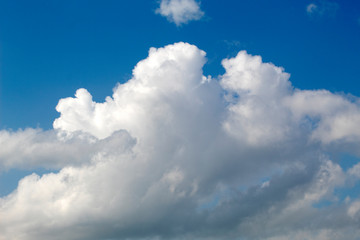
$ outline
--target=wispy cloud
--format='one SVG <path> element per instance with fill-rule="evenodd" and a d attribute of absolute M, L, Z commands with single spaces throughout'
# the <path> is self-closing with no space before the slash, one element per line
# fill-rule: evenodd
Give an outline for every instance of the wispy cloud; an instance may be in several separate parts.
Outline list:
<path fill-rule="evenodd" d="M 312 3 L 307 6 L 306 10 L 308 14 L 312 14 L 318 10 L 318 6 L 316 4 Z"/>
<path fill-rule="evenodd" d="M 306 10 L 307 13 L 311 16 L 321 16 L 326 15 L 331 16 L 335 16 L 336 13 L 339 7 L 338 3 L 330 1 L 324 0 L 320 0 L 322 1 L 316 1 L 311 3 L 307 5 Z"/>
<path fill-rule="evenodd" d="M 290 75 L 282 68 L 262 61 L 261 56 L 253 56 L 242 50 L 237 56 L 221 61 L 226 72 L 217 79 L 203 76 L 202 68 L 206 61 L 205 52 L 188 43 L 177 43 L 161 48 L 151 48 L 148 57 L 137 64 L 129 81 L 116 86 L 112 96 L 97 104 L 86 89 L 78 89 L 74 97 L 61 99 L 56 108 L 60 115 L 54 122 L 54 130 L 28 129 L 15 132 L 0 131 L 0 169 L 50 167 L 59 171 L 41 176 L 33 174 L 22 179 L 14 192 L 0 199 L 0 239 L 34 240 L 33 239 L 226 239 L 242 237 L 248 239 L 312 239 L 353 240 L 359 235 L 360 214 L 359 199 L 338 199 L 335 189 L 350 188 L 360 180 L 359 163 L 345 171 L 337 162 L 326 154 L 330 152 L 360 155 L 360 107 L 358 98 L 349 99 L 325 90 L 303 90 L 294 88 L 289 80 Z M 313 206 L 324 201 L 330 202 L 331 206 L 320 209 Z"/>
<path fill-rule="evenodd" d="M 204 13 L 200 8 L 200 3 L 195 0 L 161 0 L 160 5 L 160 7 L 155 12 L 165 17 L 170 21 L 175 23 L 178 26 L 188 23 L 190 21 L 195 20 L 199 20 L 204 14 Z"/>

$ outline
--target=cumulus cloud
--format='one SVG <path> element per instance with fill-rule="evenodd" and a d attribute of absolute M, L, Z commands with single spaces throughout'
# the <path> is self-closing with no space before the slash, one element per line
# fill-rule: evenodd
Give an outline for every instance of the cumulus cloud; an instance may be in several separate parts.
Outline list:
<path fill-rule="evenodd" d="M 177 26 L 188 23 L 190 21 L 195 20 L 199 20 L 204 14 L 204 13 L 200 8 L 200 3 L 195 0 L 161 0 L 160 5 L 160 7 L 155 12 L 167 18 L 170 22 L 174 22 Z"/>
<path fill-rule="evenodd" d="M 4 130 L 0 131 L 0 142 L 5 148 L 0 149 L 0 166 L 8 169 L 25 166 L 29 168 L 46 167 L 57 169 L 57 173 L 46 174 L 39 176 L 34 173 L 22 179 L 15 191 L 0 199 L 0 239 L 30 240 L 35 239 L 230 239 L 236 238 L 253 239 L 337 239 L 354 240 L 359 237 L 359 199 L 341 199 L 336 194 L 336 189 L 349 188 L 360 180 L 358 163 L 346 171 L 328 154 L 329 150 L 358 155 L 360 135 L 357 127 L 360 117 L 359 99 L 335 94 L 325 90 L 301 90 L 294 87 L 289 80 L 290 76 L 283 68 L 262 61 L 261 56 L 253 56 L 242 50 L 233 58 L 222 60 L 226 72 L 217 78 L 204 75 L 202 69 L 206 61 L 205 52 L 188 43 L 177 43 L 163 48 L 151 48 L 148 57 L 137 64 L 130 80 L 115 87 L 113 94 L 100 103 L 93 101 L 91 94 L 85 89 L 77 90 L 74 97 L 61 99 L 55 109 L 61 114 L 54 122 L 54 130 L 29 129 L 12 132 Z"/>
<path fill-rule="evenodd" d="M 74 132 L 71 135 L 53 131 L 44 131 L 40 129 L 30 129 L 20 130 L 15 132 L 4 130 L 0 131 L 0 143 L 2 147 L 0 150 L 0 172 L 15 168 L 22 169 L 33 169 L 37 167 L 41 167 L 49 169 L 59 169 L 68 165 L 76 166 L 81 165 L 90 161 L 91 157 L 100 152 L 106 152 L 111 145 L 119 145 L 119 151 L 124 151 L 129 145 L 133 145 L 135 140 L 128 135 L 126 131 L 119 131 L 112 134 L 114 135 L 104 140 L 97 141 L 93 136 L 79 132 Z"/>

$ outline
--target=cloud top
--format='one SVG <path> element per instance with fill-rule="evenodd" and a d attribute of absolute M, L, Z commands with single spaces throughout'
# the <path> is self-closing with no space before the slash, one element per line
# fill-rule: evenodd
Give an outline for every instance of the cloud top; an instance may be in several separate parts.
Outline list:
<path fill-rule="evenodd" d="M 174 22 L 177 26 L 188 23 L 189 21 L 201 19 L 204 14 L 204 13 L 200 8 L 200 3 L 195 0 L 161 0 L 160 5 L 156 12 L 157 13 L 167 18 L 170 22 Z"/>

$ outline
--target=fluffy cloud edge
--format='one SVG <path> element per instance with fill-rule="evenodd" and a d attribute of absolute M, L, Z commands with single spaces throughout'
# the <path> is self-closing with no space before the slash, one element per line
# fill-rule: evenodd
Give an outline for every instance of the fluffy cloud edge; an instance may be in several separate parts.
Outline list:
<path fill-rule="evenodd" d="M 200 3 L 195 0 L 161 0 L 159 8 L 155 11 L 156 13 L 161 15 L 167 18 L 169 22 L 173 22 L 178 26 L 182 26 L 180 25 L 186 24 L 191 21 L 198 20 L 202 18 L 204 14 L 204 13 L 200 8 Z"/>

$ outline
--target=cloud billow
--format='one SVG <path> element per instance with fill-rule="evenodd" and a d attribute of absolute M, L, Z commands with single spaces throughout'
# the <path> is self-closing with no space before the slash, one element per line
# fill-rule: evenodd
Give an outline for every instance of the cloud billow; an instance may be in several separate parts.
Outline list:
<path fill-rule="evenodd" d="M 0 239 L 30 240 L 35 239 L 228 239 L 234 238 L 255 239 L 356 239 L 360 217 L 360 199 L 338 199 L 333 190 L 354 186 L 360 177 L 360 163 L 346 170 L 325 154 L 331 149 L 358 155 L 360 132 L 357 127 L 360 119 L 359 99 L 351 100 L 325 90 L 302 90 L 294 88 L 289 80 L 290 75 L 281 68 L 262 61 L 261 56 L 253 56 L 242 50 L 235 58 L 223 59 L 225 73 L 217 79 L 204 76 L 202 69 L 206 61 L 205 52 L 192 45 L 180 42 L 160 48 L 151 48 L 148 57 L 137 64 L 129 81 L 116 86 L 113 95 L 101 103 L 94 102 L 90 93 L 85 89 L 78 89 L 74 97 L 61 99 L 55 109 L 61 114 L 54 122 L 54 130 L 28 129 L 16 132 L 0 131 L 0 142 L 7 147 L 0 149 L 0 169 L 48 167 L 59 171 L 41 176 L 33 174 L 22 179 L 14 192 L 0 199 Z M 324 200 L 333 203 L 322 208 L 315 207 Z"/>

